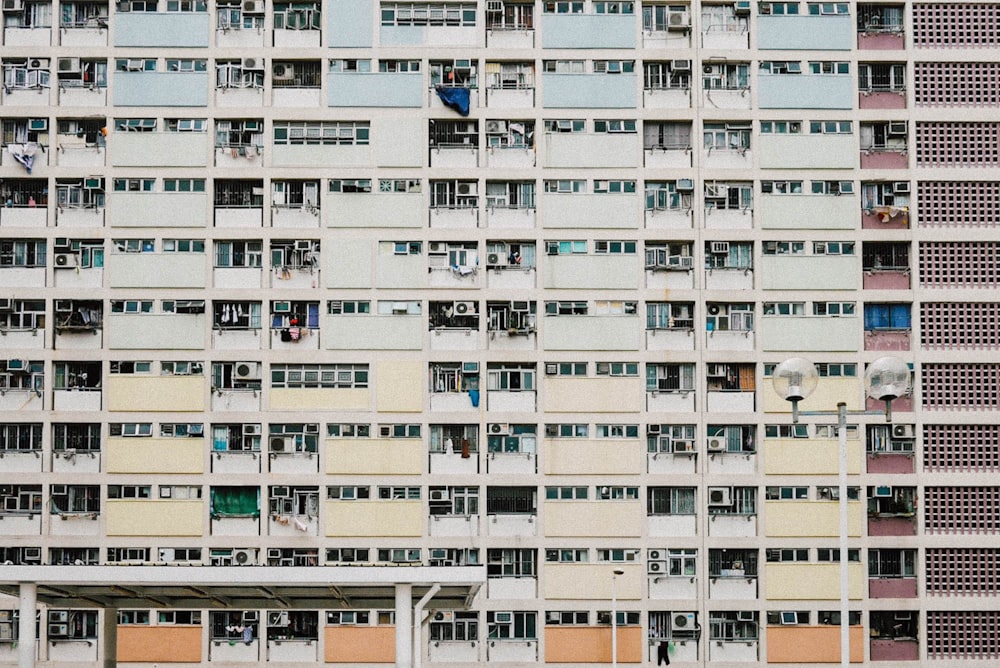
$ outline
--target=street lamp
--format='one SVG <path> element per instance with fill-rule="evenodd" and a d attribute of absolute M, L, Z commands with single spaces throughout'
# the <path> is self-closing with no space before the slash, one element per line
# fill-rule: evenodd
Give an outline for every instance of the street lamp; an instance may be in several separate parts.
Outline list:
<path fill-rule="evenodd" d="M 841 665 L 845 668 L 850 666 L 850 648 L 848 590 L 849 586 L 848 541 L 847 428 L 847 409 L 845 401 L 837 403 L 838 428 L 839 537 L 840 573 L 840 646 Z M 867 396 L 885 402 L 885 414 L 887 422 L 891 421 L 891 402 L 909 392 L 911 380 L 910 369 L 906 362 L 894 357 L 882 357 L 870 364 L 864 375 L 864 388 Z M 818 373 L 814 365 L 804 358 L 791 358 L 776 366 L 772 375 L 772 385 L 777 394 L 792 403 L 793 422 L 797 424 L 799 415 L 798 402 L 808 397 L 815 389 L 818 383 Z M 812 415 L 832 415 L 832 411 L 808 411 Z M 868 411 L 860 411 L 855 413 L 865 415 Z"/>
<path fill-rule="evenodd" d="M 611 605 L 611 628 L 612 632 L 611 649 L 611 664 L 613 668 L 617 668 L 617 598 L 616 583 L 617 577 L 625 573 L 624 569 L 614 569 L 612 576 Z"/>

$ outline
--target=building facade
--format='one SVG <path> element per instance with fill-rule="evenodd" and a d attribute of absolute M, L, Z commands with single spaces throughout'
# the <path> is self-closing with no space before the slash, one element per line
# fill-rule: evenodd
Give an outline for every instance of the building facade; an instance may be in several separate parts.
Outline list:
<path fill-rule="evenodd" d="M 246 568 L 331 569 L 340 567 L 485 569 L 485 582 L 465 604 L 443 609 L 430 600 L 413 658 L 400 656 L 393 606 L 242 609 L 218 598 L 203 609 L 175 608 L 142 597 L 134 608 L 41 608 L 36 653 L 40 665 L 99 665 L 113 651 L 122 664 L 571 665 L 611 662 L 611 609 L 616 608 L 618 663 L 654 665 L 663 650 L 675 665 L 829 664 L 840 661 L 839 560 L 848 559 L 852 663 L 993 661 L 1000 655 L 996 472 L 1000 469 L 1000 303 L 997 299 L 1000 213 L 1000 4 L 973 2 L 638 2 L 591 0 L 453 2 L 204 0 L 3 1 L 0 198 L 0 563 L 121 570 L 141 567 Z M 888 354 L 912 364 L 916 389 L 895 402 L 890 425 L 861 384 L 866 365 Z M 821 378 L 797 425 L 769 382 L 774 365 L 798 355 L 816 362 Z M 849 551 L 839 552 L 836 418 L 837 402 L 848 404 Z M 21 615 L 16 598 L 0 601 L 0 666 L 18 663 Z"/>

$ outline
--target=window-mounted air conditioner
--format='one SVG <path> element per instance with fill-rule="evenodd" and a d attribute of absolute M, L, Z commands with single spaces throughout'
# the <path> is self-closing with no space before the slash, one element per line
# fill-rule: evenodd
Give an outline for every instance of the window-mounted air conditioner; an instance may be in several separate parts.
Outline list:
<path fill-rule="evenodd" d="M 657 424 L 649 424 L 647 427 L 647 435 L 656 435 L 660 434 L 661 430 L 661 425 Z"/>
<path fill-rule="evenodd" d="M 676 188 L 677 192 L 693 192 L 694 188 L 694 181 L 691 179 L 678 179 L 676 183 Z"/>
<path fill-rule="evenodd" d="M 73 304 L 72 300 L 61 299 L 63 300 L 55 300 L 54 308 L 56 313 L 67 313 L 72 312 Z"/>
<path fill-rule="evenodd" d="M 57 61 L 57 74 L 77 74 L 81 73 L 81 63 L 80 58 L 59 58 Z"/>
<path fill-rule="evenodd" d="M 291 313 L 292 308 L 290 301 L 277 301 L 273 303 L 272 311 L 276 314 Z"/>
<path fill-rule="evenodd" d="M 888 125 L 888 134 L 895 136 L 905 136 L 907 133 L 907 123 L 904 121 L 891 121 Z"/>
<path fill-rule="evenodd" d="M 738 621 L 754 621 L 754 611 L 744 611 L 746 610 L 737 612 L 737 617 Z"/>
<path fill-rule="evenodd" d="M 486 7 L 486 12 L 494 14 L 497 13 L 502 13 L 504 9 L 504 2 L 501 0 L 487 0 Z"/>
<path fill-rule="evenodd" d="M 24 8 L 24 4 L 23 0 L 3 0 L 2 5 L 2 10 L 6 12 L 9 11 L 22 11 Z"/>
<path fill-rule="evenodd" d="M 730 249 L 729 242 L 725 241 L 711 241 L 710 244 L 710 250 L 712 254 L 728 254 Z"/>
<path fill-rule="evenodd" d="M 674 453 L 691 453 L 695 451 L 694 440 L 674 440 L 672 445 Z"/>
<path fill-rule="evenodd" d="M 296 240 L 294 246 L 295 250 L 300 251 L 312 251 L 313 247 L 313 242 L 310 240 Z"/>
<path fill-rule="evenodd" d="M 675 72 L 679 72 L 684 71 L 686 72 L 691 70 L 691 61 L 689 60 L 676 59 L 671 61 L 671 70 Z"/>
<path fill-rule="evenodd" d="M 892 437 L 899 439 L 915 439 L 915 427 L 911 424 L 894 424 L 892 427 Z"/>
<path fill-rule="evenodd" d="M 486 134 L 505 134 L 508 130 L 507 122 L 500 120 L 487 120 L 485 123 L 485 130 Z"/>
<path fill-rule="evenodd" d="M 34 132 L 43 132 L 47 131 L 48 127 L 48 118 L 33 118 L 28 120 L 28 130 Z"/>
<path fill-rule="evenodd" d="M 708 437 L 706 443 L 707 450 L 710 452 L 725 452 L 727 448 L 726 438 L 719 436 Z"/>
<path fill-rule="evenodd" d="M 264 72 L 265 62 L 263 58 L 251 57 L 246 57 L 242 59 L 241 65 L 241 69 L 245 71 L 257 71 Z"/>
<path fill-rule="evenodd" d="M 709 487 L 708 492 L 708 506 L 732 506 L 732 491 L 730 487 Z"/>
<path fill-rule="evenodd" d="M 488 433 L 491 435 L 509 435 L 509 425 L 505 423 L 491 423 L 488 428 Z"/>
<path fill-rule="evenodd" d="M 737 0 L 734 6 L 734 13 L 737 15 L 746 15 L 750 13 L 751 4 L 749 0 Z"/>
<path fill-rule="evenodd" d="M 54 256 L 54 266 L 57 268 L 75 268 L 78 264 L 77 259 L 77 255 L 73 253 L 56 253 Z"/>
<path fill-rule="evenodd" d="M 910 183 L 907 181 L 902 181 L 900 182 L 894 182 L 893 187 L 894 193 L 910 193 Z"/>
<path fill-rule="evenodd" d="M 234 377 L 238 380 L 260 380 L 260 364 L 257 362 L 238 362 L 234 364 Z"/>

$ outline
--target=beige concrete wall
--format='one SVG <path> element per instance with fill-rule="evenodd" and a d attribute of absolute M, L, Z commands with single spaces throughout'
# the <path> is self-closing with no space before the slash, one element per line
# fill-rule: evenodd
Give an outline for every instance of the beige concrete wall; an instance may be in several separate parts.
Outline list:
<path fill-rule="evenodd" d="M 206 407 L 205 395 L 208 381 L 205 376 L 148 376 L 115 375 L 107 377 L 106 394 L 108 410 L 113 411 L 157 412 L 172 411 L 184 412 L 195 411 L 204 411 Z"/>
<path fill-rule="evenodd" d="M 404 439 L 400 438 L 382 439 L 331 439 L 326 441 L 325 470 L 327 474 L 336 475 L 421 475 L 425 467 L 426 455 L 422 439 Z"/>
<path fill-rule="evenodd" d="M 544 592 L 542 596 L 547 599 L 600 600 L 610 600 L 612 571 L 616 569 L 625 570 L 624 574 L 616 577 L 616 592 L 618 600 L 642 600 L 646 572 L 642 564 L 596 563 L 546 563 L 543 567 Z"/>
<path fill-rule="evenodd" d="M 574 439 L 546 439 L 546 446 L 543 452 L 545 474 L 564 475 L 590 474 L 599 475 L 640 475 L 645 469 L 645 440 L 606 439 L 596 440 Z"/>
<path fill-rule="evenodd" d="M 204 460 L 207 444 L 204 438 L 135 438 L 109 437 L 107 444 L 107 473 L 165 473 L 178 474 L 185 473 L 198 474 L 204 472 Z"/>
<path fill-rule="evenodd" d="M 840 600 L 840 563 L 767 563 L 765 566 L 766 572 L 765 598 L 769 600 Z M 864 597 L 867 586 L 866 566 L 860 563 L 848 563 L 849 576 L 848 595 L 851 600 L 859 600 Z"/>
<path fill-rule="evenodd" d="M 303 389 L 293 389 L 281 388 L 270 390 L 270 409 L 275 410 L 296 410 L 301 411 L 314 410 L 345 411 L 368 410 L 370 406 L 370 390 L 366 388 L 354 389 L 319 388 Z"/>
<path fill-rule="evenodd" d="M 771 475 L 837 475 L 839 471 L 838 440 L 810 438 L 808 439 L 768 439 L 763 442 L 764 473 Z M 864 447 L 860 440 L 848 440 L 848 474 L 861 474 Z"/>
<path fill-rule="evenodd" d="M 839 537 L 839 501 L 767 501 L 764 505 L 764 535 L 770 537 Z M 861 536 L 864 517 L 864 505 L 858 501 L 848 501 L 848 534 L 853 537 Z"/>
<path fill-rule="evenodd" d="M 327 501 L 324 506 L 325 528 L 324 535 L 330 537 L 419 537 L 423 535 L 424 517 L 423 502 L 416 500 L 398 500 L 396 501 Z"/>
<path fill-rule="evenodd" d="M 641 535 L 644 521 L 644 507 L 642 501 L 547 501 L 543 503 L 545 537 L 637 537 Z"/>
<path fill-rule="evenodd" d="M 409 361 L 380 361 L 375 364 L 376 397 L 376 410 L 380 412 L 401 412 L 414 413 L 424 411 L 425 379 L 424 366 L 421 362 Z"/>
<path fill-rule="evenodd" d="M 193 500 L 147 500 L 115 499 L 106 501 L 106 516 L 107 536 L 152 536 L 163 537 L 200 536 L 204 534 L 205 501 L 201 499 Z"/>
<path fill-rule="evenodd" d="M 590 413 L 626 412 L 638 412 L 644 409 L 644 381 L 636 378 L 570 378 L 548 377 L 544 379 L 545 403 L 545 411 L 552 412 Z"/>

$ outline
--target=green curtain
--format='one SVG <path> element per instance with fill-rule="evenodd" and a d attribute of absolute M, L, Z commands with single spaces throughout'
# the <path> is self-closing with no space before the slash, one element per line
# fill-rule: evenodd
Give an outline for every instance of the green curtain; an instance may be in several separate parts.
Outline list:
<path fill-rule="evenodd" d="M 211 489 L 212 515 L 219 517 L 247 516 L 260 517 L 260 490 L 256 487 L 221 487 Z"/>

